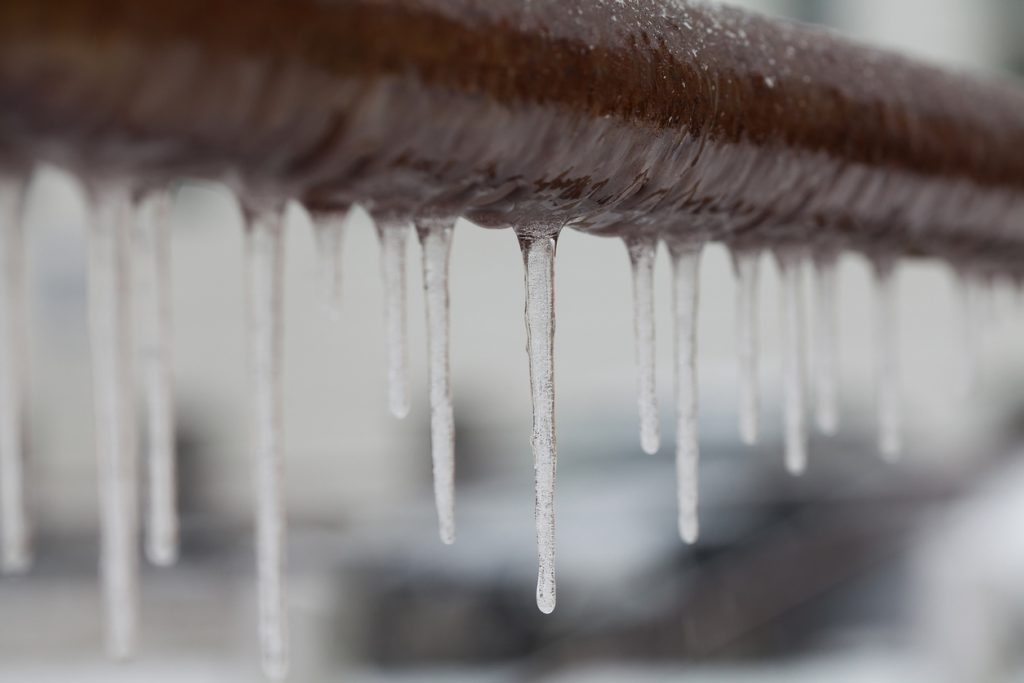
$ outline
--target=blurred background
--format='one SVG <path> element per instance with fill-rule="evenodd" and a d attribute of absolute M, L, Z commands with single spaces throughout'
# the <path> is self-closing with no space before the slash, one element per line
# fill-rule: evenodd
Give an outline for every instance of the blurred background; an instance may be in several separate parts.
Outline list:
<path fill-rule="evenodd" d="M 418 245 L 409 240 L 410 355 L 414 403 L 411 417 L 398 423 L 387 412 L 378 245 L 367 215 L 354 210 L 346 234 L 344 313 L 338 322 L 325 315 L 319 295 L 313 237 L 306 213 L 291 206 L 287 242 L 286 421 L 293 681 L 966 681 L 1024 680 L 1024 410 L 1022 302 L 1007 290 L 983 296 L 983 383 L 973 395 L 962 391 L 965 316 L 952 272 L 940 265 L 910 262 L 899 273 L 908 454 L 900 466 L 883 465 L 875 448 L 873 312 L 869 266 L 852 255 L 841 262 L 840 316 L 843 406 L 838 439 L 813 438 L 809 475 L 795 480 L 784 472 L 780 428 L 779 294 L 774 263 L 765 259 L 761 292 L 763 444 L 748 450 L 738 440 L 733 278 L 727 251 L 713 245 L 704 258 L 699 336 L 704 539 L 694 549 L 681 545 L 675 529 L 669 263 L 660 253 L 657 273 L 659 389 L 664 424 L 661 455 L 640 453 L 635 410 L 631 291 L 627 256 L 621 242 L 568 232 L 560 239 L 557 268 L 558 553 L 559 607 L 550 618 L 535 609 L 530 397 L 523 320 L 522 263 L 513 233 L 458 224 L 452 258 L 452 361 L 457 429 L 457 545 L 446 549 L 437 541 L 431 489 L 424 325 Z M 117 666 L 104 660 L 97 569 L 97 503 L 86 311 L 85 242 L 81 195 L 69 176 L 44 168 L 34 181 L 28 210 L 32 309 L 32 504 L 37 524 L 37 564 L 30 576 L 0 580 L 0 681 L 258 681 L 243 316 L 242 236 L 237 211 L 223 187 L 183 185 L 173 213 L 175 353 L 183 525 L 181 563 L 173 569 L 144 568 L 141 647 L 137 662 Z M 745 0 L 743 6 L 828 25 L 865 40 L 974 72 L 1024 71 L 1024 3 L 1015 0 Z"/>

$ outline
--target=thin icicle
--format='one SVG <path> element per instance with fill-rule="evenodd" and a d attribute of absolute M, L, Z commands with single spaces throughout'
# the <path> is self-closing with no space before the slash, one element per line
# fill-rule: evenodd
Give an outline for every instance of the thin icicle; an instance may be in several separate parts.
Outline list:
<path fill-rule="evenodd" d="M 538 608 L 545 614 L 553 613 L 556 603 L 555 558 L 555 513 L 554 500 L 557 456 L 554 413 L 555 409 L 553 351 L 555 322 L 554 315 L 554 263 L 557 234 L 549 235 L 519 234 L 525 266 L 527 336 L 533 411 L 532 447 L 534 458 L 535 480 L 535 518 L 539 565 L 536 596 Z"/>
<path fill-rule="evenodd" d="M 655 359 L 656 355 L 654 312 L 654 273 L 658 242 L 656 236 L 625 239 L 632 266 L 634 301 L 634 319 L 636 352 L 638 404 L 640 423 L 641 446 L 647 454 L 656 454 L 660 447 L 660 420 L 656 389 Z"/>
<path fill-rule="evenodd" d="M 175 457 L 175 423 L 173 387 L 170 245 L 168 223 L 171 195 L 166 191 L 157 191 L 146 196 L 140 206 L 136 258 L 138 265 L 138 293 L 142 318 L 142 340 L 141 349 L 147 431 L 148 511 L 146 522 L 146 552 L 151 564 L 168 567 L 177 561 L 179 524 L 176 502 L 177 480 Z"/>
<path fill-rule="evenodd" d="M 405 418 L 410 411 L 407 365 L 406 264 L 406 243 L 409 232 L 408 222 L 376 219 L 379 241 L 380 239 L 385 301 L 385 322 L 387 338 L 388 357 L 389 407 L 393 415 L 400 419 Z"/>
<path fill-rule="evenodd" d="M 454 422 L 450 373 L 449 327 L 449 288 L 448 281 L 451 245 L 454 221 L 449 219 L 435 220 L 423 219 L 417 222 L 417 229 L 423 252 L 423 277 L 426 301 L 431 411 L 431 445 L 435 495 L 440 537 L 444 544 L 453 544 L 455 539 L 455 491 Z"/>
<path fill-rule="evenodd" d="M 876 323 L 876 380 L 879 439 L 879 451 L 884 458 L 891 461 L 898 459 L 902 453 L 901 365 L 899 360 L 898 297 L 895 263 L 890 259 L 874 261 Z"/>
<path fill-rule="evenodd" d="M 106 612 L 106 641 L 110 655 L 118 659 L 130 658 L 135 648 L 138 613 L 138 527 L 135 425 L 131 333 L 131 232 L 134 225 L 132 193 L 127 186 L 111 183 L 94 187 L 91 192 L 92 212 L 90 223 L 90 321 L 95 400 L 96 436 L 101 514 L 101 571 Z"/>
<path fill-rule="evenodd" d="M 0 567 L 4 573 L 21 573 L 28 570 L 32 562 L 31 533 L 25 493 L 25 464 L 27 413 L 28 319 L 26 307 L 26 251 L 23 220 L 24 183 L 22 179 L 5 178 L 0 181 L 0 516 L 2 547 L 0 551 Z"/>
<path fill-rule="evenodd" d="M 318 259 L 318 276 L 326 310 L 336 319 L 340 319 L 342 306 L 342 258 L 347 212 L 341 211 L 326 213 L 316 213 L 311 216 L 313 223 Z"/>
<path fill-rule="evenodd" d="M 759 385 L 759 330 L 758 297 L 761 252 L 757 250 L 734 250 L 732 254 L 737 283 L 736 323 L 739 372 L 740 406 L 739 413 L 741 438 L 746 445 L 755 446 L 759 439 L 760 398 Z"/>
<path fill-rule="evenodd" d="M 815 276 L 815 412 L 818 429 L 825 435 L 836 435 L 839 427 L 838 396 L 838 311 L 837 291 L 838 253 L 829 252 L 816 255 L 813 261 Z"/>
<path fill-rule="evenodd" d="M 698 503 L 699 499 L 699 440 L 698 421 L 697 350 L 697 325 L 700 261 L 704 245 L 693 243 L 670 243 L 674 269 L 676 408 L 676 458 L 679 532 L 682 539 L 689 544 L 696 543 L 699 537 Z"/>
<path fill-rule="evenodd" d="M 785 407 L 785 447 L 787 469 L 796 476 L 805 472 L 807 465 L 807 448 L 808 434 L 806 414 L 805 375 L 805 341 L 803 326 L 804 313 L 801 286 L 801 273 L 802 255 L 793 251 L 782 251 L 776 253 L 781 275 L 783 298 L 783 325 L 782 330 Z"/>
<path fill-rule="evenodd" d="M 283 451 L 282 348 L 284 242 L 283 211 L 275 210 L 253 213 L 247 219 L 246 242 L 248 275 L 248 334 L 250 342 L 250 370 L 253 387 L 253 438 L 256 493 L 256 538 L 260 641 L 264 671 L 269 678 L 280 679 L 286 676 L 289 664 L 289 648 L 286 587 L 286 526 L 283 488 L 284 470 Z"/>

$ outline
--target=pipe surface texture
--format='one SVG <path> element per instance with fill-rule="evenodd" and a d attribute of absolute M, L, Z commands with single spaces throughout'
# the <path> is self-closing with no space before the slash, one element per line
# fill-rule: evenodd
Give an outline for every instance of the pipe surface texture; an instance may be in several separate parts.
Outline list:
<path fill-rule="evenodd" d="M 0 154 L 12 164 L 51 160 L 85 173 L 129 174 L 146 183 L 184 175 L 227 180 L 248 194 L 296 198 L 315 210 L 334 210 L 360 201 L 376 214 L 465 216 L 484 226 L 559 224 L 605 234 L 650 231 L 672 236 L 856 249 L 967 260 L 1010 270 L 1024 257 L 1024 93 L 1016 82 L 987 81 L 939 70 L 889 53 L 857 46 L 831 33 L 723 7 L 661 0 L 281 0 L 6 0 L 0 6 Z"/>

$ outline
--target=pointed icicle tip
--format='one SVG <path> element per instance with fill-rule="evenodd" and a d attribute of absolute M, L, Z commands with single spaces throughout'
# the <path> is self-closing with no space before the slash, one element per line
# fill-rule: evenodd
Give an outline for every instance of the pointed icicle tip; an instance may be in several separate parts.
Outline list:
<path fill-rule="evenodd" d="M 556 602 L 555 547 L 555 488 L 557 464 L 557 450 L 555 425 L 554 346 L 555 314 L 554 264 L 558 230 L 541 226 L 516 228 L 524 260 L 526 297 L 525 313 L 533 414 L 533 424 L 531 442 L 534 459 L 535 487 L 535 520 L 538 562 L 537 604 L 542 613 L 549 614 L 554 610 Z"/>
<path fill-rule="evenodd" d="M 407 350 L 407 290 L 406 245 L 411 226 L 407 219 L 374 216 L 381 248 L 381 262 L 384 287 L 385 309 L 384 313 L 387 343 L 389 408 L 395 418 L 402 419 L 408 416 L 410 409 Z"/>
<path fill-rule="evenodd" d="M 673 262 L 675 321 L 676 460 L 678 519 L 679 534 L 685 542 L 692 544 L 697 542 L 699 535 L 699 421 L 697 367 L 697 331 L 700 263 L 703 247 L 702 243 L 677 242 L 669 244 Z"/>
<path fill-rule="evenodd" d="M 416 226 L 422 250 L 423 279 L 426 299 L 427 337 L 429 363 L 431 448 L 433 467 L 435 501 L 439 525 L 439 533 L 442 543 L 449 545 L 455 543 L 455 480 L 454 425 L 450 365 L 450 301 L 449 278 L 451 248 L 455 219 L 417 219 Z"/>
<path fill-rule="evenodd" d="M 658 241 L 656 234 L 647 236 L 623 238 L 631 260 L 634 300 L 634 321 L 637 375 L 637 401 L 640 419 L 641 448 L 648 454 L 656 454 L 660 448 L 660 420 L 656 386 L 656 350 L 654 288 L 654 275 Z"/>

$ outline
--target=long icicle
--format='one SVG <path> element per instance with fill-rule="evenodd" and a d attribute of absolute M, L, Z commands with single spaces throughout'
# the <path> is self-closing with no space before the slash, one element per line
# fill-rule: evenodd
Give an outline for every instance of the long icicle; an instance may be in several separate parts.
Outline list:
<path fill-rule="evenodd" d="M 758 296 L 761 252 L 757 250 L 732 250 L 734 271 L 737 279 L 736 327 L 740 395 L 739 408 L 739 421 L 741 437 L 746 445 L 755 446 L 759 439 L 760 402 L 759 379 L 759 305 Z"/>
<path fill-rule="evenodd" d="M 902 431 L 901 384 L 901 364 L 899 359 L 898 296 L 896 277 L 896 264 L 890 259 L 878 259 L 874 263 L 875 293 L 876 376 L 879 440 L 879 452 L 886 460 L 895 461 L 901 456 L 903 446 Z"/>
<path fill-rule="evenodd" d="M 422 248 L 423 264 L 423 278 L 426 302 L 431 416 L 431 438 L 435 499 L 439 524 L 439 534 L 443 543 L 452 544 L 455 540 L 455 491 L 454 416 L 453 412 L 450 370 L 449 330 L 449 266 L 454 219 L 422 219 L 417 221 L 417 231 Z"/>
<path fill-rule="evenodd" d="M 0 567 L 4 573 L 21 573 L 27 571 L 32 562 L 31 531 L 25 493 L 25 471 L 27 411 L 28 322 L 26 294 L 26 250 L 23 219 L 25 184 L 22 178 L 3 178 L 0 182 L 0 272 L 0 517 L 2 545 L 0 549 Z"/>
<path fill-rule="evenodd" d="M 387 339 L 388 357 L 389 408 L 393 415 L 400 419 L 407 417 L 410 409 L 407 367 L 406 260 L 406 244 L 410 226 L 403 220 L 382 219 L 375 217 L 381 250 L 385 303 L 385 323 Z"/>
<path fill-rule="evenodd" d="M 167 190 L 148 193 L 140 206 L 136 251 L 142 331 L 141 355 L 147 430 L 148 508 L 146 522 L 146 553 L 150 562 L 159 566 L 168 566 L 177 562 L 179 527 L 177 504 L 177 476 L 175 458 L 175 419 L 173 389 L 170 236 L 168 224 L 171 196 Z"/>
<path fill-rule="evenodd" d="M 972 396 L 977 392 L 982 380 L 982 342 L 984 319 L 981 290 L 977 277 L 969 271 L 961 270 L 956 272 L 956 285 L 960 301 L 960 316 L 959 325 L 962 332 L 962 391 L 967 396 Z"/>
<path fill-rule="evenodd" d="M 637 375 L 637 400 L 640 419 L 641 448 L 648 454 L 656 454 L 660 447 L 660 419 L 656 388 L 656 374 L 655 370 L 656 344 L 654 316 L 654 273 L 658 241 L 654 235 L 635 238 L 625 238 L 632 268 L 634 303 L 634 317 Z"/>
<path fill-rule="evenodd" d="M 783 305 L 783 325 L 782 330 L 785 407 L 785 438 L 786 464 L 789 471 L 795 475 L 804 474 L 807 466 L 807 447 L 808 434 L 806 414 L 805 367 L 805 342 L 803 325 L 804 313 L 803 298 L 801 288 L 801 272 L 802 256 L 796 251 L 781 251 L 776 253 L 782 281 Z"/>
<path fill-rule="evenodd" d="M 130 265 L 131 231 L 134 226 L 132 192 L 127 186 L 111 183 L 91 188 L 90 253 L 90 318 L 101 522 L 101 554 L 100 565 L 106 613 L 106 641 L 110 656 L 119 659 L 129 658 L 135 649 L 138 614 L 138 527 L 135 426 L 131 334 L 131 286 Z"/>
<path fill-rule="evenodd" d="M 284 473 L 283 448 L 282 355 L 284 240 L 283 210 L 252 212 L 247 219 L 246 239 L 248 276 L 248 334 L 250 342 L 250 370 L 253 387 L 253 438 L 256 493 L 256 538 L 260 641 L 264 673 L 270 678 L 281 679 L 286 676 L 289 665 L 289 648 L 286 587 L 286 528 L 283 486 Z"/>
<path fill-rule="evenodd" d="M 554 611 L 556 602 L 555 557 L 555 512 L 554 503 L 557 456 L 554 413 L 555 409 L 553 352 L 555 323 L 554 314 L 554 264 L 557 234 L 526 234 L 520 233 L 519 237 L 525 265 L 526 305 L 526 319 L 533 413 L 532 445 L 535 475 L 535 519 L 539 565 L 536 595 L 537 605 L 542 612 L 548 614 Z"/>
<path fill-rule="evenodd" d="M 669 244 L 674 266 L 676 431 L 676 458 L 679 532 L 682 539 L 691 545 L 699 539 L 699 442 L 697 368 L 696 364 L 697 346 L 697 323 L 700 263 L 703 245 L 697 243 L 677 242 Z"/>
<path fill-rule="evenodd" d="M 838 396 L 838 308 L 837 294 L 838 254 L 831 252 L 815 254 L 813 262 L 815 277 L 815 412 L 817 426 L 821 433 L 835 436 L 839 427 Z"/>
<path fill-rule="evenodd" d="M 317 250 L 318 266 L 318 277 L 325 307 L 329 314 L 336 319 L 340 318 L 342 306 L 342 259 L 347 211 L 311 214 Z"/>

